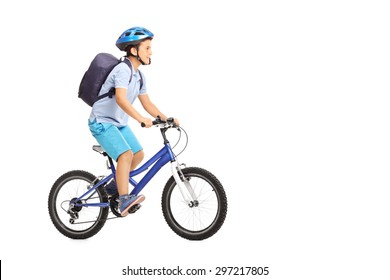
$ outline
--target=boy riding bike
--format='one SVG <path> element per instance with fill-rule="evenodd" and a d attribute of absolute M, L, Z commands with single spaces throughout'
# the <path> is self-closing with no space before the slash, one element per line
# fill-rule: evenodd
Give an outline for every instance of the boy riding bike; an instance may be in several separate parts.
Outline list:
<path fill-rule="evenodd" d="M 142 27 L 133 27 L 123 32 L 116 42 L 116 46 L 122 51 L 126 51 L 126 57 L 131 63 L 133 71 L 124 63 L 120 63 L 111 71 L 101 89 L 99 95 L 107 93 L 111 88 L 115 88 L 115 95 L 111 98 L 102 98 L 94 103 L 92 109 L 88 122 L 90 131 L 97 141 L 111 158 L 117 161 L 115 180 L 107 191 L 111 194 L 119 193 L 119 209 L 122 216 L 126 216 L 129 210 L 133 205 L 141 203 L 146 198 L 142 195 L 134 196 L 129 194 L 129 173 L 137 167 L 144 157 L 143 148 L 128 125 L 129 117 L 131 117 L 146 127 L 151 127 L 153 123 L 151 119 L 140 114 L 132 105 L 138 97 L 145 111 L 155 118 L 159 116 L 163 121 L 168 118 L 157 107 L 151 100 L 147 92 L 145 77 L 138 69 L 140 65 L 150 65 L 152 52 L 151 45 L 154 36 L 152 32 Z M 132 72 L 133 76 L 129 84 L 129 78 Z M 174 123 L 179 124 L 176 118 Z"/>

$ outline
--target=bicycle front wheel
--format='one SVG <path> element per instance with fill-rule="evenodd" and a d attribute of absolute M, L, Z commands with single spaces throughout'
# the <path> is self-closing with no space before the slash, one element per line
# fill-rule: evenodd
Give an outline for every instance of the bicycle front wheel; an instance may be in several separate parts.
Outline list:
<path fill-rule="evenodd" d="M 184 199 L 182 194 L 173 177 L 173 175 L 167 182 L 162 195 L 162 209 L 166 222 L 175 233 L 184 238 L 191 240 L 202 240 L 210 237 L 216 233 L 221 227 L 225 219 L 227 211 L 227 200 L 225 192 L 222 185 L 214 175 L 205 169 L 194 167 L 190 167 L 182 169 L 183 175 L 190 184 L 194 192 L 196 198 L 189 201 Z"/>
<path fill-rule="evenodd" d="M 56 228 L 64 235 L 73 239 L 86 239 L 98 233 L 104 225 L 108 215 L 109 207 L 101 207 L 93 206 L 89 207 L 77 206 L 70 206 L 75 202 L 80 203 L 76 199 L 86 192 L 96 183 L 96 177 L 88 172 L 79 170 L 75 170 L 66 173 L 57 179 L 50 192 L 48 202 L 48 208 L 51 220 Z M 108 199 L 104 189 L 100 187 L 81 202 L 85 203 L 106 203 Z"/>

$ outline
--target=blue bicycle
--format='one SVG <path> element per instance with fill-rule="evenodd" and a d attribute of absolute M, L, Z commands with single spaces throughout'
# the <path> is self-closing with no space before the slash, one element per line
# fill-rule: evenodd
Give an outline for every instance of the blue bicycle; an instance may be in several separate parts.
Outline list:
<path fill-rule="evenodd" d="M 159 170 L 170 161 L 172 173 L 163 190 L 162 197 L 162 210 L 164 218 L 172 230 L 181 237 L 191 240 L 203 240 L 215 234 L 221 227 L 224 222 L 227 212 L 227 198 L 223 187 L 219 180 L 211 173 L 205 169 L 194 167 L 187 167 L 183 164 L 179 164 L 166 136 L 167 130 L 173 128 L 185 133 L 187 141 L 183 150 L 187 147 L 188 137 L 182 128 L 175 125 L 172 118 L 165 121 L 158 118 L 153 121 L 153 125 L 159 127 L 164 141 L 163 148 L 136 170 L 130 172 L 129 182 L 133 187 L 131 194 L 138 195 Z M 115 166 L 113 161 L 100 146 L 93 146 L 93 150 L 107 157 L 107 166 L 111 171 L 110 175 L 97 177 L 88 172 L 80 170 L 69 171 L 58 178 L 51 188 L 48 201 L 49 214 L 54 225 L 63 235 L 73 239 L 84 239 L 92 237 L 100 231 L 107 220 L 121 217 L 118 207 L 118 195 L 108 196 L 105 187 L 115 180 Z M 142 206 L 138 204 L 131 207 L 128 213 L 134 213 Z M 137 183 L 134 177 L 150 169 Z M 113 215 L 109 216 L 110 210 Z"/>

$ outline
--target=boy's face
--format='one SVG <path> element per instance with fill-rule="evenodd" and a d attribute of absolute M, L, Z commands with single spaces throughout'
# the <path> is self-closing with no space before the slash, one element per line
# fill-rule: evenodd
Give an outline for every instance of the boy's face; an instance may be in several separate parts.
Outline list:
<path fill-rule="evenodd" d="M 152 40 L 146 40 L 142 42 L 139 44 L 138 54 L 142 61 L 146 63 L 146 64 L 150 64 L 152 52 L 151 45 Z"/>

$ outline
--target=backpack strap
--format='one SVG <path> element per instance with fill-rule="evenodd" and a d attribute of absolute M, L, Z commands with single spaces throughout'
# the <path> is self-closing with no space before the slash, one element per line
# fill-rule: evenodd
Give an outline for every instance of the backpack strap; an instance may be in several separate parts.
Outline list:
<path fill-rule="evenodd" d="M 140 70 L 138 70 L 140 77 L 140 91 L 142 89 L 143 85 L 143 75 Z"/>
<path fill-rule="evenodd" d="M 130 84 L 130 83 L 132 79 L 133 73 L 133 69 L 130 61 L 124 57 L 123 56 L 123 60 L 121 60 L 117 63 L 124 63 L 129 67 L 131 72 L 128 84 Z M 103 98 L 107 97 L 112 98 L 115 94 L 115 87 L 111 88 L 109 92 L 106 93 L 99 96 L 98 96 L 97 100 L 103 99 Z M 141 89 L 143 85 L 143 80 L 141 72 L 140 74 L 141 79 L 140 82 L 140 89 Z"/>
<path fill-rule="evenodd" d="M 131 76 L 129 81 L 129 85 L 130 84 L 133 72 L 132 73 L 133 69 L 131 63 L 128 59 L 125 58 L 122 62 L 124 62 L 128 65 L 131 70 Z M 140 77 L 140 90 L 142 89 L 143 85 L 143 75 L 142 75 L 140 70 L 138 70 Z"/>

